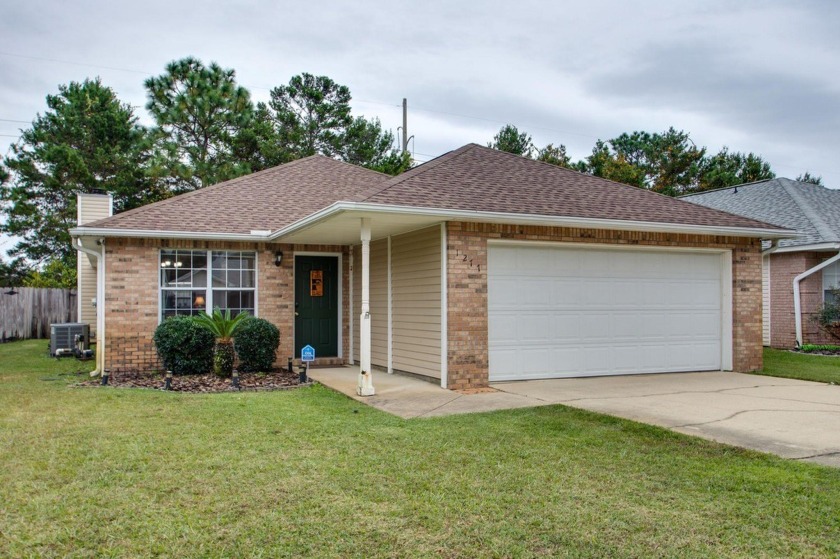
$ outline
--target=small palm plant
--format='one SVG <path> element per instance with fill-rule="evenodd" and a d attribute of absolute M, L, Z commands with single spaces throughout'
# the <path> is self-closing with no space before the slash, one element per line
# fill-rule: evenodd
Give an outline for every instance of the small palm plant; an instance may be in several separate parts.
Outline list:
<path fill-rule="evenodd" d="M 211 332 L 216 338 L 216 343 L 214 351 L 214 371 L 216 375 L 227 378 L 232 375 L 235 353 L 232 337 L 238 328 L 249 315 L 245 311 L 232 318 L 229 309 L 224 313 L 217 307 L 211 316 L 202 312 L 196 318 L 197 323 Z"/>

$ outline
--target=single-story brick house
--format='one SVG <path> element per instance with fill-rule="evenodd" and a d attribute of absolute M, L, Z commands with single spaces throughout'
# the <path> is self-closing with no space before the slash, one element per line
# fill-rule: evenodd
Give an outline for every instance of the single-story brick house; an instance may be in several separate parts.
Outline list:
<path fill-rule="evenodd" d="M 323 363 L 360 363 L 361 370 L 379 369 L 417 375 L 453 389 L 485 386 L 495 380 L 710 370 L 754 370 L 762 367 L 761 320 L 761 240 L 788 237 L 792 231 L 470 143 L 394 178 L 321 156 L 310 157 L 79 226 L 71 231 L 77 245 L 99 269 L 101 367 L 113 370 L 153 368 L 158 364 L 150 335 L 164 317 L 220 307 L 251 312 L 276 324 L 281 329 L 280 363 L 310 343 Z"/>
<path fill-rule="evenodd" d="M 798 237 L 765 242 L 762 254 L 763 271 L 764 315 L 763 344 L 778 348 L 790 348 L 804 343 L 821 344 L 836 344 L 839 340 L 821 328 L 814 318 L 826 299 L 832 297 L 831 289 L 840 286 L 840 191 L 784 178 L 768 180 L 684 196 L 684 200 L 774 224 L 797 231 Z"/>

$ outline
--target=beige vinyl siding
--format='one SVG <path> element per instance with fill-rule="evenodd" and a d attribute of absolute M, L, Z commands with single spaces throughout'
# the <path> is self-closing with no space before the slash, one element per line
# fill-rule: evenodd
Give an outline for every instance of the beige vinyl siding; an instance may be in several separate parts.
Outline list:
<path fill-rule="evenodd" d="M 82 225 L 105 218 L 110 216 L 111 201 L 109 195 L 93 194 L 79 194 L 79 207 L 77 213 L 78 221 L 78 225 Z"/>
<path fill-rule="evenodd" d="M 90 324 L 92 336 L 95 332 L 96 326 L 96 309 L 91 302 L 96 296 L 96 287 L 97 275 L 96 270 L 91 263 L 90 258 L 85 253 L 77 253 L 77 283 L 79 322 Z M 77 202 L 77 224 L 81 225 L 109 217 L 111 213 L 111 196 L 98 194 L 79 194 Z"/>
<path fill-rule="evenodd" d="M 762 259 L 762 312 L 763 346 L 771 346 L 771 334 L 770 323 L 771 319 L 770 310 L 771 303 L 770 296 L 770 255 L 765 255 Z"/>
<path fill-rule="evenodd" d="M 441 347 L 441 265 L 440 226 L 436 226 L 392 238 L 392 326 L 393 336 L 392 361 L 394 369 L 432 377 L 440 379 Z"/>
<path fill-rule="evenodd" d="M 96 287 L 97 273 L 95 268 L 91 266 L 90 262 L 87 255 L 82 253 L 77 255 L 78 260 L 77 279 L 77 284 L 80 312 L 78 320 L 82 323 L 86 323 L 90 325 L 92 334 L 96 332 L 96 309 L 91 302 L 96 296 Z"/>
<path fill-rule="evenodd" d="M 383 368 L 387 368 L 387 238 L 371 242 L 370 250 L 370 286 L 371 328 L 371 364 Z M 353 326 L 354 330 L 353 349 L 354 360 L 359 361 L 360 334 L 359 317 L 361 310 L 361 246 L 355 246 L 354 250 L 353 277 Z"/>

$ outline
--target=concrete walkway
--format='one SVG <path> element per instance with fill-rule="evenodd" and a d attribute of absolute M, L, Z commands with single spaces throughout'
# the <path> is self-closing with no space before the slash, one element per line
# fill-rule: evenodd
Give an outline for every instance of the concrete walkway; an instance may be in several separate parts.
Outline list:
<path fill-rule="evenodd" d="M 317 381 L 372 406 L 405 418 L 425 417 L 555 404 L 562 404 L 661 426 L 677 431 L 737 446 L 771 453 L 787 458 L 809 460 L 840 468 L 840 387 L 798 380 L 723 372 L 642 375 L 510 382 L 492 384 L 492 391 L 470 394 L 449 391 L 421 380 L 373 371 L 377 395 L 369 398 L 355 397 L 356 370 L 351 368 L 311 370 L 310 375 Z"/>

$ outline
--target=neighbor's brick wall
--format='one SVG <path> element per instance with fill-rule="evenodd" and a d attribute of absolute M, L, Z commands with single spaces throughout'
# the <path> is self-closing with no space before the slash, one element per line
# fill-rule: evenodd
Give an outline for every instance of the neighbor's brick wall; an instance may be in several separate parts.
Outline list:
<path fill-rule="evenodd" d="M 771 347 L 789 349 L 796 346 L 793 288 L 793 281 L 796 276 L 834 255 L 815 252 L 794 252 L 792 253 L 770 254 L 770 315 Z M 822 286 L 823 281 L 821 272 L 817 272 L 800 282 L 802 313 L 803 343 L 836 344 L 838 340 L 820 328 L 814 318 L 823 303 Z"/>
<path fill-rule="evenodd" d="M 488 385 L 487 261 L 487 239 L 539 240 L 558 242 L 574 242 L 627 245 L 718 248 L 732 250 L 733 296 L 733 368 L 737 371 L 752 371 L 762 368 L 761 265 L 760 243 L 756 240 L 734 237 L 686 235 L 568 228 L 532 227 L 452 222 L 447 224 L 448 374 L 448 388 L 455 389 L 482 387 Z"/>
<path fill-rule="evenodd" d="M 159 319 L 159 249 L 164 248 L 177 248 L 207 250 L 247 250 L 257 252 L 257 315 L 276 325 L 280 331 L 280 345 L 277 352 L 277 365 L 285 365 L 287 357 L 293 355 L 294 333 L 294 251 L 343 252 L 343 337 L 346 349 L 349 332 L 349 293 L 347 289 L 350 260 L 344 247 L 336 246 L 214 242 L 147 239 L 106 239 L 106 291 L 105 296 L 106 368 L 116 371 L 160 369 L 161 365 L 157 357 L 152 338 Z M 274 255 L 279 249 L 285 253 L 281 267 L 274 266 Z"/>

